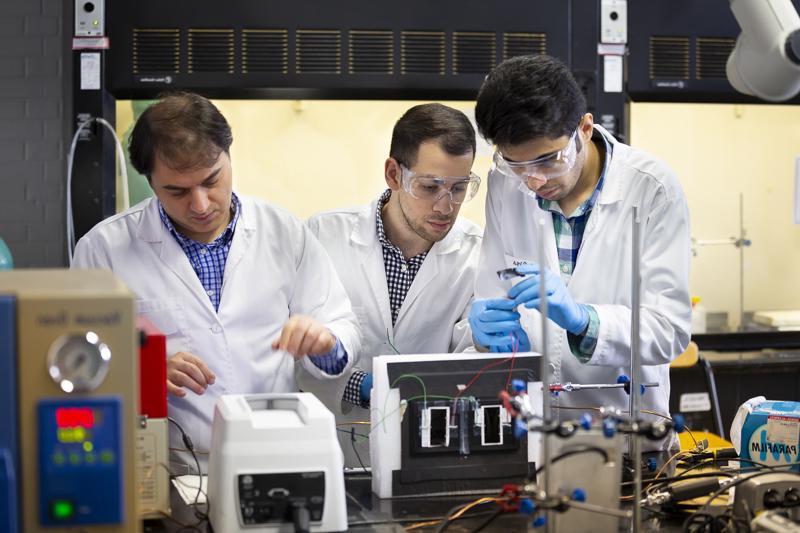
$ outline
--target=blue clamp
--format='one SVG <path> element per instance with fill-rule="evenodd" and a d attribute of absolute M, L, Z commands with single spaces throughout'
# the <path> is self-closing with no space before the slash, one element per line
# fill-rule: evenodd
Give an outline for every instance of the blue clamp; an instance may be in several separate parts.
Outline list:
<path fill-rule="evenodd" d="M 571 500 L 579 502 L 585 502 L 586 500 L 586 493 L 584 489 L 580 488 L 575 488 L 572 492 L 571 496 Z"/>
<path fill-rule="evenodd" d="M 532 523 L 532 527 L 537 528 L 543 527 L 546 523 L 546 517 L 543 515 L 539 516 L 537 516 L 533 521 Z"/>
<path fill-rule="evenodd" d="M 674 425 L 675 431 L 679 433 L 683 432 L 686 428 L 685 422 L 685 418 L 680 414 L 673 414 L 672 418 Z"/>
<path fill-rule="evenodd" d="M 579 422 L 582 429 L 587 430 L 587 431 L 591 429 L 592 422 L 592 418 L 590 414 L 586 413 L 583 413 L 580 418 L 580 422 Z"/>
<path fill-rule="evenodd" d="M 527 391 L 527 385 L 524 380 L 519 379 L 515 379 L 513 380 L 512 381 L 512 388 L 515 392 L 520 393 Z"/>
<path fill-rule="evenodd" d="M 619 384 L 624 384 L 624 389 L 626 394 L 630 395 L 630 379 L 627 375 L 623 375 L 618 376 L 616 382 Z M 643 395 L 645 391 L 645 387 L 644 384 L 640 384 L 640 393 Z"/>
<path fill-rule="evenodd" d="M 615 435 L 617 430 L 616 425 L 614 421 L 609 419 L 604 419 L 602 424 L 603 434 L 606 438 L 611 438 Z"/>
<path fill-rule="evenodd" d="M 647 459 L 646 465 L 649 471 L 652 472 L 656 471 L 657 467 L 657 461 L 655 457 L 651 457 Z"/>
<path fill-rule="evenodd" d="M 526 423 L 519 419 L 516 419 L 514 427 L 514 435 L 518 440 L 521 439 L 528 434 L 528 428 Z"/>
<path fill-rule="evenodd" d="M 526 515 L 531 515 L 536 512 L 537 508 L 534 502 L 529 498 L 522 498 L 519 503 L 519 513 Z"/>

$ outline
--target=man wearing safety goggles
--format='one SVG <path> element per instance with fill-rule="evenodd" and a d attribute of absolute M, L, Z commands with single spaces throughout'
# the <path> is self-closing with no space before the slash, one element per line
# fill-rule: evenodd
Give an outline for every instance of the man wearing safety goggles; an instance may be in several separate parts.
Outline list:
<path fill-rule="evenodd" d="M 369 205 L 317 214 L 308 221 L 309 226 L 326 248 L 352 301 L 362 331 L 363 343 L 358 366 L 344 378 L 311 383 L 312 390 L 336 412 L 340 423 L 367 421 L 373 356 L 394 353 L 405 354 L 457 352 L 473 345 L 467 317 L 472 298 L 482 233 L 478 225 L 457 216 L 462 205 L 476 195 L 481 179 L 471 172 L 476 147 L 474 127 L 462 112 L 440 104 L 424 104 L 410 108 L 398 121 L 393 130 L 389 157 L 385 160 L 384 177 L 388 189 Z M 356 466 L 369 460 L 369 446 L 362 440 L 356 441 L 346 434 L 342 440 L 347 466 Z"/>
<path fill-rule="evenodd" d="M 474 302 L 469 316 L 474 340 L 479 349 L 502 352 L 516 349 L 541 351 L 540 288 L 544 283 L 549 320 L 558 327 L 547 339 L 552 382 L 615 383 L 619 375 L 629 373 L 631 344 L 632 208 L 637 205 L 641 223 L 641 305 L 640 340 L 644 382 L 658 382 L 660 387 L 648 389 L 642 402 L 646 408 L 666 415 L 669 403 L 669 363 L 687 347 L 690 327 L 690 305 L 688 289 L 690 238 L 687 203 L 677 178 L 665 164 L 646 153 L 623 144 L 594 122 L 580 88 L 565 65 L 549 56 L 522 56 L 505 61 L 489 74 L 477 96 L 476 117 L 480 133 L 497 147 L 488 184 L 485 233 Z M 554 399 L 556 407 L 613 405 L 626 410 L 629 401 L 623 389 L 605 389 L 566 394 Z M 644 443 L 652 449 L 671 446 L 671 439 L 661 443 Z"/>

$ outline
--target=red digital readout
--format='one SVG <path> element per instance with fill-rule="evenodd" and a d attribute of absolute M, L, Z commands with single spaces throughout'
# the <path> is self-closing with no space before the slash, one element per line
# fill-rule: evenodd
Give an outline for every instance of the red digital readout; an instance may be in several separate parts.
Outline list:
<path fill-rule="evenodd" d="M 94 425 L 94 413 L 91 408 L 83 407 L 64 407 L 56 409 L 56 423 L 58 428 L 71 428 L 75 427 L 92 428 Z"/>

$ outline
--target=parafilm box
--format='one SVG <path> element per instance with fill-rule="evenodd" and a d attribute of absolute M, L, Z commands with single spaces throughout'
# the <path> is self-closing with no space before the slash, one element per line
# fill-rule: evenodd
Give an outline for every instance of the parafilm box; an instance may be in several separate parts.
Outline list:
<path fill-rule="evenodd" d="M 769 401 L 762 397 L 757 397 L 749 400 L 740 407 L 732 423 L 730 435 L 735 448 L 741 458 L 773 466 L 794 464 L 791 470 L 800 471 L 800 454 L 798 450 L 800 443 L 800 401 Z M 748 466 L 747 461 L 742 461 L 742 467 Z"/>

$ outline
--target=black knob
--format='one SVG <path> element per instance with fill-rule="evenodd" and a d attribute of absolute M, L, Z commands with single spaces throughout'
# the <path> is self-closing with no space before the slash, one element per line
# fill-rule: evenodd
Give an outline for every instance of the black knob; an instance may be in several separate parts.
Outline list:
<path fill-rule="evenodd" d="M 800 29 L 797 29 L 788 35 L 785 45 L 785 50 L 787 55 L 791 61 L 797 65 L 800 65 Z"/>
<path fill-rule="evenodd" d="M 88 13 L 92 13 L 94 11 L 95 7 L 94 3 L 92 2 L 85 2 L 83 6 L 84 11 Z"/>
<path fill-rule="evenodd" d="M 784 507 L 790 508 L 800 506 L 800 490 L 793 488 L 789 488 L 785 494 L 783 503 Z"/>
<path fill-rule="evenodd" d="M 769 489 L 764 493 L 763 500 L 763 504 L 766 509 L 774 509 L 781 506 L 782 502 L 777 491 L 774 489 Z"/>
<path fill-rule="evenodd" d="M 616 21 L 619 17 L 618 13 L 616 11 L 612 11 L 610 14 L 610 16 L 611 20 Z"/>

